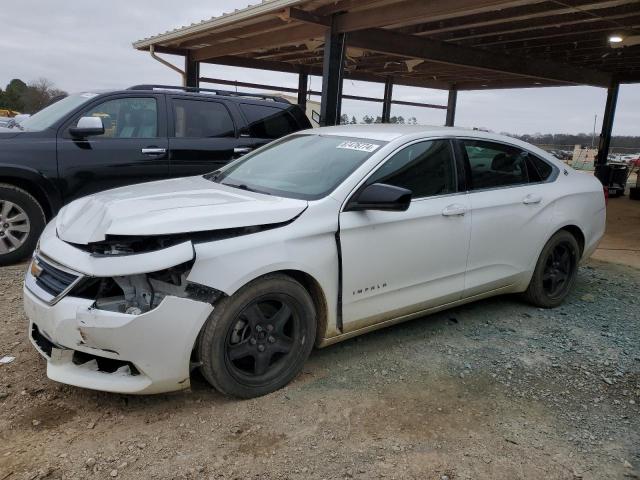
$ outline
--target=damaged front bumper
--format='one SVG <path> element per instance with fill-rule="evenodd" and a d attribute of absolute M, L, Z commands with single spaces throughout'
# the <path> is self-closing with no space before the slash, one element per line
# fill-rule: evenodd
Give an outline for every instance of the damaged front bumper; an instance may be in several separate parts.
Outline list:
<path fill-rule="evenodd" d="M 30 339 L 34 346 L 47 360 L 47 376 L 52 380 L 85 388 L 119 393 L 136 394 L 160 393 L 184 389 L 190 386 L 190 357 L 198 334 L 213 309 L 211 304 L 185 298 L 167 296 L 153 310 L 137 315 L 95 309 L 93 300 L 67 296 L 53 305 L 43 302 L 25 286 L 24 291 L 24 306 L 29 322 Z"/>
<path fill-rule="evenodd" d="M 47 360 L 47 376 L 53 380 L 90 389 L 131 394 L 160 393 L 188 388 L 192 353 L 198 334 L 214 308 L 213 304 L 219 292 L 187 281 L 188 268 L 195 255 L 191 243 L 185 242 L 159 251 L 114 257 L 94 256 L 59 240 L 50 224 L 42 235 L 40 248 L 26 274 L 24 288 L 24 308 L 29 321 L 29 336 L 34 346 Z"/>

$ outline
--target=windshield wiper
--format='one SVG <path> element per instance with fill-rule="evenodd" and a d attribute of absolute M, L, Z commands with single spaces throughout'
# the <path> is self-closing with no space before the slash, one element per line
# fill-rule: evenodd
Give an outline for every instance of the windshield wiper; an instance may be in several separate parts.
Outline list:
<path fill-rule="evenodd" d="M 271 195 L 270 193 L 263 191 L 258 190 L 250 187 L 245 184 L 238 184 L 224 183 L 220 183 L 223 185 L 228 186 L 239 189 L 256 193 Z"/>

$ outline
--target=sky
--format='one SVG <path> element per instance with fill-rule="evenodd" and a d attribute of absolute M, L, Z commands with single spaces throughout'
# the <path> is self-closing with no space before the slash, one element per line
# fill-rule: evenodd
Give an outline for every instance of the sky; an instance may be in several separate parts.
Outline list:
<path fill-rule="evenodd" d="M 28 83 L 42 77 L 52 80 L 58 88 L 70 92 L 98 89 L 121 88 L 141 83 L 180 84 L 180 76 L 151 58 L 148 53 L 134 50 L 131 44 L 137 40 L 249 5 L 248 0 L 191 0 L 183 2 L 172 0 L 112 0 L 107 2 L 92 0 L 5 0 L 0 11 L 0 84 L 2 88 L 13 78 L 19 78 Z M 606 89 L 591 87 L 558 87 L 530 89 L 490 90 L 459 93 L 456 126 L 487 128 L 494 131 L 518 134 L 551 133 L 592 133 L 596 114 L 596 131 L 599 132 L 606 98 Z M 226 79 L 293 87 L 297 87 L 296 75 L 202 64 L 201 75 Z M 640 84 L 621 86 L 613 135 L 640 135 Z M 393 99 L 440 104 L 446 104 L 447 92 L 436 90 L 396 86 Z M 394 106 L 391 115 L 415 116 L 420 124 L 444 124 L 444 110 Z M 359 119 L 366 114 L 375 116 L 381 114 L 381 104 L 345 100 L 342 112 Z M 346 80 L 343 93 L 382 97 L 383 85 Z M 320 77 L 311 77 L 312 88 L 319 90 L 322 86 Z M 182 57 L 164 56 L 182 68 Z"/>

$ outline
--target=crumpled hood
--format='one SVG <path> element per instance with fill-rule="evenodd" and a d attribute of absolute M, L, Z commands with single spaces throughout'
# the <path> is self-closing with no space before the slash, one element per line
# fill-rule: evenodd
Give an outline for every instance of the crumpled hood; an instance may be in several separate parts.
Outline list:
<path fill-rule="evenodd" d="M 158 235 L 184 233 L 280 223 L 293 219 L 307 208 L 307 201 L 254 193 L 218 184 L 198 176 L 147 183 L 114 189 L 79 199 L 62 208 L 56 220 L 56 227 L 59 238 L 70 243 L 85 244 L 105 240 L 107 235 Z"/>

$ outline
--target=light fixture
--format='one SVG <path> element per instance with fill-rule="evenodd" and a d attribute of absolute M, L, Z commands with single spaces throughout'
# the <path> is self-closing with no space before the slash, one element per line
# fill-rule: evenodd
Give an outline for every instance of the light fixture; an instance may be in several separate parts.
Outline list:
<path fill-rule="evenodd" d="M 624 38 L 620 35 L 614 34 L 615 35 L 610 35 L 608 40 L 609 40 L 610 43 L 619 43 L 623 42 Z"/>

